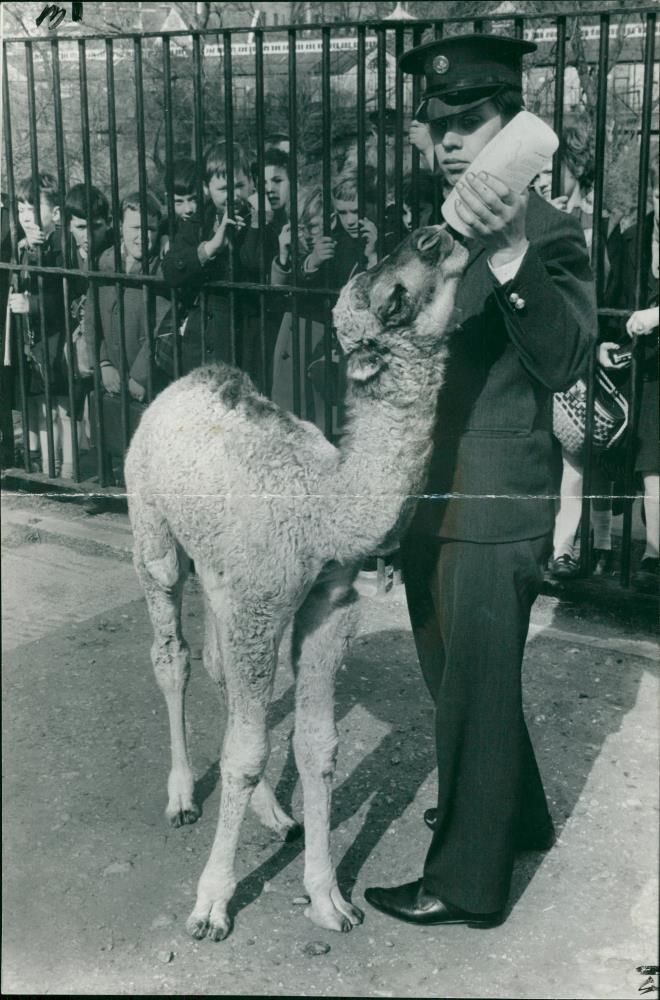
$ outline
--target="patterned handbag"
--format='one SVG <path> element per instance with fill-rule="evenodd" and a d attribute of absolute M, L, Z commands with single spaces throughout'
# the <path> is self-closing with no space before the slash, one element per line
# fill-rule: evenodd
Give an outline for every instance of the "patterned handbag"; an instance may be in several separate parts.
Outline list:
<path fill-rule="evenodd" d="M 602 368 L 598 367 L 597 371 L 594 403 L 593 444 L 596 449 L 604 450 L 611 448 L 620 441 L 628 426 L 629 414 L 628 402 L 618 390 Z M 585 381 L 581 379 L 564 392 L 553 394 L 553 433 L 567 453 L 578 456 L 583 449 L 585 440 L 587 389 Z"/>

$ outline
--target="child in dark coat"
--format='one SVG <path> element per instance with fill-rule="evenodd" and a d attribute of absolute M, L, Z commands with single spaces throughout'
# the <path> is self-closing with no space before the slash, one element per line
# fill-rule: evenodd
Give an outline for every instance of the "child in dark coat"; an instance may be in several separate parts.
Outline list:
<path fill-rule="evenodd" d="M 251 212 L 251 222 L 241 249 L 241 259 L 246 280 L 260 283 L 262 279 L 261 265 L 263 260 L 265 267 L 263 278 L 267 284 L 270 280 L 272 263 L 278 256 L 280 235 L 288 224 L 290 212 L 290 182 L 288 154 L 279 148 L 267 148 L 264 158 L 263 179 L 265 198 L 265 219 L 259 218 L 257 193 L 250 196 Z M 256 297 L 251 309 L 246 315 L 244 366 L 262 390 L 267 391 L 271 383 L 275 344 L 284 311 L 284 299 L 280 296 L 267 295 L 265 299 L 264 344 L 264 358 L 260 339 L 260 309 Z"/>
<path fill-rule="evenodd" d="M 182 363 L 184 373 L 205 362 L 218 361 L 235 363 L 241 359 L 233 357 L 231 330 L 231 303 L 229 289 L 206 289 L 212 282 L 230 280 L 230 244 L 233 248 L 234 280 L 240 280 L 240 249 L 249 219 L 247 198 L 251 191 L 248 160 L 242 148 L 235 143 L 233 150 L 235 216 L 230 218 L 227 209 L 227 150 L 225 142 L 216 142 L 206 151 L 204 170 L 204 190 L 210 202 L 200 219 L 194 216 L 179 225 L 171 248 L 163 260 L 163 274 L 168 286 L 180 290 L 184 307 L 189 310 L 182 346 Z M 235 295 L 235 316 L 237 323 L 237 341 L 240 328 L 240 297 Z"/>
<path fill-rule="evenodd" d="M 55 467 L 52 473 L 59 477 L 62 463 L 62 448 L 71 442 L 68 384 L 64 352 L 65 338 L 65 308 L 61 276 L 45 275 L 40 278 L 34 273 L 22 271 L 19 278 L 19 290 L 9 294 L 9 309 L 22 328 L 21 346 L 25 360 L 25 383 L 19 391 L 25 390 L 30 431 L 30 463 L 34 471 L 48 467 L 48 421 L 52 421 Z M 18 182 L 16 191 L 19 222 L 25 237 L 19 241 L 20 264 L 34 266 L 40 262 L 43 267 L 62 266 L 59 231 L 60 213 L 57 179 L 51 173 L 41 172 L 38 178 L 39 202 L 39 221 L 33 204 L 33 182 L 30 176 Z M 50 389 L 50 414 L 46 407 L 45 385 Z M 71 460 L 68 453 L 64 460 Z"/>
<path fill-rule="evenodd" d="M 91 355 L 95 358 L 97 349 L 104 394 L 102 398 L 105 454 L 111 457 L 121 459 L 124 449 L 122 412 L 121 407 L 122 380 L 126 378 L 126 387 L 130 396 L 128 408 L 128 438 L 135 431 L 146 405 L 151 375 L 151 387 L 154 395 L 168 383 L 167 376 L 151 363 L 149 341 L 170 307 L 169 299 L 150 290 L 146 305 L 142 285 L 126 284 L 120 287 L 109 277 L 107 282 L 99 283 L 95 312 L 87 310 L 86 334 Z M 148 191 L 145 196 L 147 216 L 147 248 L 142 244 L 142 212 L 138 191 L 122 199 L 120 214 L 121 270 L 129 274 L 160 274 L 159 233 L 162 211 L 158 200 Z M 115 272 L 115 250 L 110 247 L 100 258 L 98 271 Z"/>
<path fill-rule="evenodd" d="M 86 437 L 90 437 L 87 407 L 88 394 L 92 387 L 93 355 L 89 350 L 85 329 L 86 317 L 90 308 L 87 301 L 89 283 L 83 272 L 96 269 L 100 257 L 112 243 L 108 198 L 97 188 L 91 185 L 89 209 L 91 213 L 89 220 L 86 189 L 84 184 L 76 184 L 67 192 L 64 207 L 64 219 L 67 237 L 68 266 L 79 270 L 80 275 L 69 279 L 68 294 L 71 336 L 73 349 L 72 368 L 74 379 L 74 398 L 76 422 L 79 444 L 86 439 L 82 434 L 83 423 L 87 425 L 88 431 Z M 73 478 L 73 465 L 68 456 L 71 445 L 63 441 L 62 478 Z M 65 344 L 65 356 L 69 352 Z"/>

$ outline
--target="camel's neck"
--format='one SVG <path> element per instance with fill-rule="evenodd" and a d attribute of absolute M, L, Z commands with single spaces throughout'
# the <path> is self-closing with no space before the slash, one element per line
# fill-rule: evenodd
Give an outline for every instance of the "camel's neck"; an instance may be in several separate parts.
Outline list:
<path fill-rule="evenodd" d="M 337 499 L 334 519 L 336 556 L 341 561 L 359 559 L 375 550 L 400 526 L 404 510 L 414 509 L 414 504 L 405 502 L 420 492 L 424 484 L 432 447 L 432 436 L 438 392 L 443 380 L 446 351 L 417 361 L 418 371 L 407 361 L 394 360 L 373 384 L 349 388 L 347 431 L 340 448 L 340 461 L 328 493 Z"/>

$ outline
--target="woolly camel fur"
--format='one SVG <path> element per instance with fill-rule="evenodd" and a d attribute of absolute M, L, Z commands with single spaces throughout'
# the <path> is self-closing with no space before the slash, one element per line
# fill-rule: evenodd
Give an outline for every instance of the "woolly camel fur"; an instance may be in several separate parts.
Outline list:
<path fill-rule="evenodd" d="M 187 926 L 194 938 L 224 939 L 232 925 L 227 909 L 236 886 L 234 863 L 240 827 L 249 801 L 261 821 L 284 837 L 298 826 L 281 808 L 263 775 L 269 752 L 266 716 L 272 693 L 279 644 L 286 626 L 293 621 L 293 661 L 296 683 L 294 750 L 304 795 L 306 916 L 321 927 L 344 932 L 362 921 L 362 913 L 342 896 L 337 884 L 329 843 L 331 789 L 337 746 L 333 701 L 335 675 L 356 625 L 354 580 L 361 560 L 384 545 L 392 545 L 412 514 L 411 499 L 422 487 L 431 449 L 431 434 L 458 281 L 467 255 L 442 226 L 429 226 L 414 232 L 379 266 L 356 277 L 343 289 L 334 312 L 339 340 L 348 362 L 347 429 L 338 449 L 329 443 L 316 427 L 285 412 L 257 393 L 248 376 L 223 364 L 197 369 L 162 392 L 146 411 L 131 444 L 125 466 L 136 568 L 143 586 L 154 631 L 152 663 L 167 705 L 171 730 L 171 764 L 166 815 L 174 827 L 197 819 L 184 721 L 184 694 L 190 670 L 189 650 L 181 631 L 181 597 L 191 557 L 201 581 L 206 609 L 204 664 L 227 698 L 228 717 L 221 758 L 222 788 L 217 832 Z"/>

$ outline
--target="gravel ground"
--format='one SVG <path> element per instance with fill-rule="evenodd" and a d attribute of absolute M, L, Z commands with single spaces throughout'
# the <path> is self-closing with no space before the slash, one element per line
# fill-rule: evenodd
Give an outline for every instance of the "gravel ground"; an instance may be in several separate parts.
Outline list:
<path fill-rule="evenodd" d="M 363 628 L 338 679 L 337 704 L 340 749 L 333 807 L 333 845 L 341 885 L 367 913 L 364 925 L 343 936 L 316 928 L 302 916 L 302 843 L 282 844 L 248 814 L 239 849 L 234 931 L 222 944 L 188 939 L 184 926 L 215 829 L 219 795 L 218 757 L 225 715 L 201 663 L 201 600 L 194 580 L 188 589 L 184 627 L 194 655 L 187 718 L 202 817 L 195 826 L 170 831 L 163 817 L 169 751 L 166 712 L 149 666 L 150 628 L 122 547 L 89 544 L 81 511 L 43 500 L 29 509 L 35 523 L 9 517 L 4 526 L 3 610 L 8 622 L 4 666 L 4 832 L 3 991 L 7 993 L 469 997 L 636 997 L 643 979 L 635 967 L 657 962 L 657 664 L 644 613 L 627 608 L 599 610 L 547 596 L 537 604 L 525 665 L 527 715 L 560 837 L 548 855 L 521 854 L 515 869 L 509 918 L 501 927 L 483 932 L 463 927 L 418 929 L 390 920 L 364 905 L 364 887 L 417 878 L 429 839 L 420 814 L 433 802 L 435 783 L 431 709 L 419 673 L 401 592 L 363 599 Z M 287 658 L 280 665 L 271 716 L 273 749 L 267 771 L 283 803 L 302 819 L 302 803 L 291 751 L 293 687 Z M 126 530 L 124 521 L 96 518 L 99 528 Z M 63 526 L 42 528 L 55 507 Z M 10 499 L 8 513 L 26 508 Z"/>

